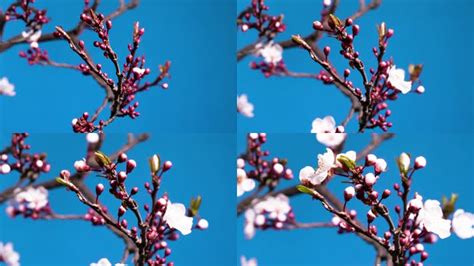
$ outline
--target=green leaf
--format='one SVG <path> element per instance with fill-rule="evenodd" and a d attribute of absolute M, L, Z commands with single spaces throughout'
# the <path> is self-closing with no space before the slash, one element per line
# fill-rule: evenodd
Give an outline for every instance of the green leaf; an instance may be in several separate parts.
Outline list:
<path fill-rule="evenodd" d="M 344 155 L 340 155 L 339 157 L 338 155 L 337 161 L 339 161 L 342 165 L 348 169 L 353 170 L 356 166 L 356 164 L 353 160 L 348 157 Z"/>
<path fill-rule="evenodd" d="M 198 212 L 202 202 L 202 197 L 198 195 L 196 198 L 192 198 L 191 200 L 190 209 L 191 215 L 193 216 L 197 215 Z"/>
<path fill-rule="evenodd" d="M 62 185 L 66 186 L 70 186 L 70 182 L 65 180 L 64 179 L 60 177 L 56 177 L 56 182 L 57 182 Z"/>
<path fill-rule="evenodd" d="M 109 157 L 100 151 L 96 151 L 95 154 L 95 159 L 97 163 L 101 166 L 107 166 L 111 164 L 111 161 Z"/>
<path fill-rule="evenodd" d="M 308 194 L 313 196 L 315 193 L 315 191 L 314 190 L 303 185 L 297 185 L 296 187 L 298 190 L 299 191 L 303 193 Z"/>
<path fill-rule="evenodd" d="M 454 193 L 452 193 L 450 198 L 449 200 L 444 196 L 443 195 L 442 202 L 442 206 L 443 216 L 444 218 L 448 218 L 454 212 L 456 208 L 455 205 L 458 198 L 458 195 Z"/>

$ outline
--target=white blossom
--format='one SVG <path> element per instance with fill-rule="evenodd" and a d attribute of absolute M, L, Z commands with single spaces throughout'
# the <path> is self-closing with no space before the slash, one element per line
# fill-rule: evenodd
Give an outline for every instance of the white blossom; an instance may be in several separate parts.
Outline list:
<path fill-rule="evenodd" d="M 257 56 L 261 56 L 266 63 L 271 64 L 276 64 L 282 60 L 282 58 L 283 48 L 278 44 L 272 43 L 274 42 L 270 42 L 266 44 L 261 44 L 261 43 L 256 45 L 256 54 Z"/>
<path fill-rule="evenodd" d="M 243 95 L 237 96 L 237 111 L 243 115 L 243 116 L 251 118 L 252 117 L 254 117 L 254 105 L 248 101 L 248 96 L 245 94 L 241 94 Z"/>
<path fill-rule="evenodd" d="M 330 171 L 335 165 L 335 157 L 333 151 L 327 147 L 326 153 L 318 155 L 318 167 L 315 171 L 311 166 L 307 166 L 300 170 L 299 178 L 302 183 L 310 183 L 313 185 L 318 185 L 322 183 L 328 176 Z"/>
<path fill-rule="evenodd" d="M 22 32 L 22 37 L 25 38 L 28 43 L 30 43 L 30 46 L 33 48 L 38 48 L 39 46 L 37 41 L 38 41 L 42 34 L 42 31 L 40 30 L 35 31 L 32 29 L 30 29 L 30 30 Z"/>
<path fill-rule="evenodd" d="M 134 67 L 132 70 L 133 72 L 139 75 L 143 75 L 145 73 L 146 69 L 137 67 Z"/>
<path fill-rule="evenodd" d="M 202 218 L 198 221 L 197 225 L 199 228 L 204 230 L 208 228 L 209 227 L 209 223 L 206 219 Z"/>
<path fill-rule="evenodd" d="M 15 86 L 9 82 L 8 78 L 4 77 L 0 79 L 0 95 L 13 96 L 17 95 L 16 94 L 15 89 L 14 91 Z"/>
<path fill-rule="evenodd" d="M 245 256 L 241 256 L 241 266 L 257 266 L 257 260 L 254 258 L 246 259 L 246 257 Z"/>
<path fill-rule="evenodd" d="M 388 78 L 387 80 L 390 85 L 404 94 L 408 93 L 411 89 L 412 83 L 411 81 L 405 81 L 405 71 L 402 69 L 397 69 L 395 65 L 394 65 L 388 69 Z"/>
<path fill-rule="evenodd" d="M 246 173 L 244 169 L 240 168 L 237 168 L 237 197 L 243 196 L 242 195 L 246 192 L 248 192 L 254 189 L 255 187 L 255 181 L 252 179 L 248 178 Z"/>
<path fill-rule="evenodd" d="M 283 194 L 279 194 L 275 196 L 270 196 L 259 202 L 254 205 L 253 208 L 256 213 L 260 213 L 264 212 L 268 213 L 269 218 L 273 219 L 277 219 L 280 221 L 285 221 L 287 217 L 287 214 L 291 211 L 291 207 L 289 203 L 289 200 L 287 196 Z"/>
<path fill-rule="evenodd" d="M 247 239 L 251 239 L 254 237 L 255 233 L 255 221 L 256 215 L 255 211 L 251 208 L 245 212 L 245 213 L 244 234 Z"/>
<path fill-rule="evenodd" d="M 186 208 L 183 204 L 179 203 L 172 203 L 168 200 L 167 208 L 165 213 L 162 219 L 167 222 L 168 225 L 172 228 L 179 230 L 183 235 L 187 235 L 191 233 L 193 222 L 193 217 L 186 216 Z"/>
<path fill-rule="evenodd" d="M 14 200 L 18 204 L 23 204 L 28 208 L 32 210 L 39 210 L 45 207 L 48 203 L 48 192 L 45 188 L 41 186 L 36 188 L 30 186 L 25 190 L 18 192 L 15 196 Z"/>
<path fill-rule="evenodd" d="M 0 241 L 0 262 L 4 262 L 7 266 L 18 266 L 20 265 L 19 261 L 20 257 L 19 253 L 17 252 L 13 249 L 13 245 L 12 243 L 8 243 L 4 244 Z"/>
<path fill-rule="evenodd" d="M 319 142 L 328 147 L 333 147 L 337 146 L 343 142 L 346 136 L 346 133 L 336 133 L 337 126 L 333 116 L 327 116 L 322 119 L 320 118 L 313 119 L 311 133 L 316 133 L 316 137 Z"/>
<path fill-rule="evenodd" d="M 376 171 L 379 172 L 385 172 L 387 169 L 387 163 L 384 159 L 380 158 L 378 158 L 375 160 L 375 164 L 374 166 Z"/>
<path fill-rule="evenodd" d="M 453 230 L 459 238 L 464 239 L 472 238 L 474 235 L 474 214 L 472 213 L 466 212 L 461 209 L 457 209 L 453 216 L 452 222 L 452 226 Z"/>
<path fill-rule="evenodd" d="M 441 239 L 445 239 L 451 235 L 451 221 L 443 218 L 443 214 L 441 206 L 439 201 L 435 200 L 426 200 L 423 206 L 418 213 L 417 222 L 420 226 L 424 227 L 428 231 L 437 234 Z"/>

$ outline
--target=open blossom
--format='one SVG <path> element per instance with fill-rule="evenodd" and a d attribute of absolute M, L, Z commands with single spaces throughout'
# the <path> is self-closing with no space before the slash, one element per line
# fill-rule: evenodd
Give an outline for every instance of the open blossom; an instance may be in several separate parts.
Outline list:
<path fill-rule="evenodd" d="M 48 202 L 48 192 L 44 187 L 40 187 L 36 188 L 30 186 L 27 189 L 16 194 L 15 199 L 16 203 L 20 204 L 24 204 L 28 209 L 35 210 L 39 210 L 47 206 Z"/>
<path fill-rule="evenodd" d="M 335 157 L 333 151 L 327 147 L 326 153 L 318 155 L 318 167 L 315 171 L 311 166 L 307 166 L 300 170 L 299 178 L 302 183 L 309 183 L 313 185 L 318 185 L 322 183 L 329 175 L 330 170 L 335 166 Z"/>
<path fill-rule="evenodd" d="M 268 213 L 268 217 L 271 219 L 277 219 L 280 221 L 285 221 L 287 217 L 287 214 L 291 211 L 291 207 L 289 203 L 289 199 L 286 195 L 282 194 L 278 194 L 277 196 L 270 196 L 254 205 L 253 209 L 258 213 L 264 213 L 262 212 Z"/>
<path fill-rule="evenodd" d="M 237 111 L 243 115 L 247 117 L 254 117 L 254 112 L 253 114 L 254 109 L 254 105 L 248 101 L 248 98 L 246 94 L 241 94 L 243 95 L 237 96 Z"/>
<path fill-rule="evenodd" d="M 253 190 L 255 187 L 255 181 L 252 179 L 248 178 L 246 173 L 244 169 L 241 168 L 237 168 L 237 196 L 239 197 L 243 195 L 246 192 Z"/>
<path fill-rule="evenodd" d="M 254 210 L 252 209 L 248 209 L 245 213 L 245 219 L 244 230 L 244 234 L 247 239 L 251 239 L 254 237 L 255 233 L 255 222 L 256 214 Z"/>
<path fill-rule="evenodd" d="M 190 234 L 193 223 L 193 218 L 186 216 L 186 208 L 183 204 L 179 203 L 171 203 L 169 200 L 167 207 L 164 217 L 163 215 L 163 220 L 167 222 L 170 227 L 178 230 L 184 235 Z"/>
<path fill-rule="evenodd" d="M 4 77 L 0 79 L 0 95 L 13 96 L 15 96 L 16 93 L 14 89 L 15 87 L 14 85 L 9 82 L 8 78 Z"/>
<path fill-rule="evenodd" d="M 112 265 L 108 259 L 107 258 L 103 258 L 101 259 L 96 263 L 91 263 L 90 266 L 112 266 Z M 116 263 L 118 264 L 115 264 L 115 266 L 125 266 L 125 264 L 120 263 Z"/>
<path fill-rule="evenodd" d="M 459 238 L 464 239 L 472 238 L 474 235 L 474 214 L 472 213 L 466 212 L 461 209 L 457 209 L 453 216 L 452 223 L 452 227 L 454 232 Z"/>
<path fill-rule="evenodd" d="M 13 249 L 13 245 L 12 243 L 8 243 L 4 244 L 0 241 L 0 262 L 4 262 L 7 266 L 18 266 L 21 264 L 19 263 L 20 255 Z"/>
<path fill-rule="evenodd" d="M 256 47 L 257 50 L 256 54 L 257 56 L 261 56 L 266 63 L 271 64 L 275 64 L 281 61 L 282 59 L 283 48 L 278 44 L 272 43 L 274 42 L 270 42 L 266 44 L 257 44 Z"/>
<path fill-rule="evenodd" d="M 241 266 L 257 266 L 257 260 L 254 258 L 247 259 L 245 256 L 241 256 Z"/>
<path fill-rule="evenodd" d="M 139 75 L 143 75 L 145 73 L 146 69 L 137 67 L 134 67 L 132 70 L 133 72 Z"/>
<path fill-rule="evenodd" d="M 38 46 L 39 46 L 37 41 L 38 41 L 42 34 L 42 31 L 40 30 L 35 31 L 31 29 L 31 30 L 22 32 L 22 37 L 25 38 L 28 43 L 30 43 L 30 46 L 33 48 L 38 48 Z"/>
<path fill-rule="evenodd" d="M 312 122 L 312 126 L 311 133 L 316 133 L 316 137 L 319 142 L 328 147 L 333 147 L 337 146 L 343 142 L 346 136 L 346 133 L 336 133 L 337 126 L 335 121 L 332 116 L 327 116 L 322 119 L 321 118 L 317 118 Z"/>
<path fill-rule="evenodd" d="M 429 232 L 437 234 L 441 239 L 445 239 L 451 235 L 451 221 L 443 218 L 443 214 L 441 206 L 439 201 L 435 200 L 426 200 L 423 206 L 420 210 L 418 214 L 417 221 L 416 221 L 419 225 L 423 227 Z M 421 199 L 420 195 L 417 200 Z"/>
<path fill-rule="evenodd" d="M 411 89 L 412 83 L 411 81 L 405 81 L 405 71 L 402 69 L 397 69 L 395 65 L 393 65 L 393 66 L 389 68 L 388 73 L 388 80 L 387 80 L 390 85 L 404 94 L 408 93 Z"/>

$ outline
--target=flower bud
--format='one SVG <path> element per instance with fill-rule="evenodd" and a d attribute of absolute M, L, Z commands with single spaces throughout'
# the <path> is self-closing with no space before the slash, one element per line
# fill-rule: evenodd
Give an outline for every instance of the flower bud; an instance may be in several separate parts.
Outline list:
<path fill-rule="evenodd" d="M 329 55 L 331 48 L 329 46 L 325 46 L 323 50 L 324 53 L 326 57 Z"/>
<path fill-rule="evenodd" d="M 2 164 L 0 167 L 0 174 L 6 174 L 10 173 L 11 169 L 10 165 L 5 163 L 6 164 Z"/>
<path fill-rule="evenodd" d="M 169 168 L 170 170 L 172 166 L 172 162 L 170 161 L 165 161 L 163 165 L 163 170 L 164 172 L 169 170 Z"/>
<path fill-rule="evenodd" d="M 321 22 L 319 21 L 314 21 L 313 24 L 313 29 L 321 31 L 322 29 L 323 31 L 323 26 Z"/>
<path fill-rule="evenodd" d="M 377 178 L 376 177 L 373 173 L 367 173 L 365 176 L 364 181 L 367 186 L 373 186 L 376 182 Z"/>
<path fill-rule="evenodd" d="M 378 159 L 376 159 L 375 164 L 375 171 L 378 173 L 385 172 L 387 168 L 387 163 L 384 159 L 380 158 Z"/>
<path fill-rule="evenodd" d="M 118 162 L 121 163 L 127 161 L 128 157 L 125 153 L 121 153 L 118 157 Z"/>
<path fill-rule="evenodd" d="M 371 211 L 373 210 L 369 210 L 367 214 L 367 217 L 368 223 L 372 223 L 376 217 L 376 215 Z"/>
<path fill-rule="evenodd" d="M 122 183 L 126 180 L 127 176 L 127 175 L 124 171 L 120 171 L 118 174 L 118 179 L 120 183 Z"/>
<path fill-rule="evenodd" d="M 382 197 L 382 199 L 388 198 L 390 196 L 391 192 L 389 189 L 385 189 L 383 192 Z"/>
<path fill-rule="evenodd" d="M 120 224 L 121 224 L 122 227 L 127 228 L 128 227 L 128 223 L 126 219 L 123 219 Z"/>
<path fill-rule="evenodd" d="M 415 91 L 415 92 L 419 94 L 423 94 L 425 91 L 425 87 L 421 85 L 417 87 Z"/>
<path fill-rule="evenodd" d="M 419 157 L 416 157 L 415 162 L 415 169 L 420 169 L 425 167 L 427 162 L 425 158 L 426 157 L 421 156 L 417 156 Z"/>
<path fill-rule="evenodd" d="M 120 217 L 124 215 L 126 211 L 126 208 L 122 206 L 120 206 L 118 210 L 118 216 Z"/>
<path fill-rule="evenodd" d="M 133 171 L 133 170 L 136 166 L 137 165 L 135 160 L 132 159 L 127 161 L 126 169 L 126 173 L 129 173 Z"/>
<path fill-rule="evenodd" d="M 366 165 L 375 165 L 377 158 L 374 154 L 368 154 L 366 157 Z"/>
<path fill-rule="evenodd" d="M 351 186 L 347 187 L 344 191 L 344 197 L 345 201 L 349 201 L 350 200 L 354 197 L 355 193 L 355 190 L 353 186 Z"/>
<path fill-rule="evenodd" d="M 403 153 L 399 156 L 398 161 L 399 168 L 401 173 L 406 174 L 409 168 L 410 162 L 410 157 L 407 153 Z"/>
<path fill-rule="evenodd" d="M 281 175 L 279 174 L 283 173 L 284 169 L 283 165 L 279 163 L 277 163 L 273 165 L 273 170 L 276 174 Z"/>
<path fill-rule="evenodd" d="M 209 224 L 207 220 L 202 218 L 198 221 L 197 225 L 197 229 L 198 228 L 202 230 L 206 230 L 209 226 Z"/>
<path fill-rule="evenodd" d="M 131 195 L 134 195 L 138 193 L 139 189 L 138 187 L 133 187 L 131 191 Z"/>
<path fill-rule="evenodd" d="M 97 184 L 95 189 L 96 191 L 96 195 L 99 196 L 101 195 L 104 190 L 104 185 L 100 183 L 98 184 Z"/>

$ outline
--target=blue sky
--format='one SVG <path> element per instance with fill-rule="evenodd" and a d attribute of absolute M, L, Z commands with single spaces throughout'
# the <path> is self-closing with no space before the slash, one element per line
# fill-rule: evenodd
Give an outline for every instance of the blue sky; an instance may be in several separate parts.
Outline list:
<path fill-rule="evenodd" d="M 140 117 L 130 126 L 132 121 L 119 120 L 110 127 L 108 132 L 137 132 L 155 130 L 161 132 L 217 132 L 230 133 L 235 131 L 235 108 L 226 108 L 235 105 L 235 66 L 234 62 L 235 42 L 234 20 L 235 6 L 232 2 L 216 0 L 195 1 L 185 0 L 172 1 L 164 0 L 142 0 L 139 7 L 114 20 L 111 34 L 112 44 L 123 62 L 127 52 L 127 45 L 130 41 L 134 22 L 138 20 L 146 32 L 142 40 L 139 53 L 147 56 L 147 65 L 156 73 L 158 65 L 170 59 L 172 64 L 168 91 L 154 88 L 138 96 Z M 18 56 L 19 51 L 26 50 L 27 46 L 23 45 L 14 48 L 0 55 L 0 77 L 7 76 L 16 87 L 17 95 L 12 98 L 0 97 L 0 127 L 8 132 L 17 131 L 44 132 L 71 132 L 70 120 L 86 111 L 92 113 L 100 104 L 103 98 L 102 89 L 96 85 L 93 79 L 71 70 L 37 66 L 29 67 L 27 62 Z M 52 21 L 45 27 L 45 32 L 51 32 L 55 25 L 61 25 L 67 28 L 75 26 L 83 7 L 83 1 L 42 0 L 37 2 L 37 6 L 47 8 Z M 54 60 L 78 64 L 82 62 L 63 41 L 41 45 L 49 51 L 50 57 Z M 108 0 L 102 2 L 99 11 L 107 13 L 115 9 L 120 1 Z M 23 28 L 8 26 L 5 33 L 6 37 L 19 33 Z M 87 33 L 84 38 L 92 50 L 93 34 Z M 101 53 L 95 53 L 97 62 L 101 60 L 104 67 L 108 66 Z"/>
<path fill-rule="evenodd" d="M 427 166 L 414 176 L 414 184 L 411 190 L 419 192 L 426 199 L 441 199 L 442 195 L 459 194 L 458 207 L 472 212 L 474 208 L 474 198 L 472 194 L 473 183 L 471 174 L 473 170 L 473 158 L 472 149 L 465 147 L 472 147 L 472 140 L 469 134 L 399 134 L 379 147 L 374 153 L 387 161 L 389 170 L 382 177 L 377 184 L 377 189 L 387 188 L 391 189 L 394 182 L 399 182 L 398 170 L 394 159 L 402 152 L 409 152 L 413 156 L 424 155 L 427 160 Z M 292 231 L 258 231 L 252 240 L 245 240 L 243 233 L 243 217 L 240 217 L 237 224 L 237 254 L 257 258 L 260 266 L 265 265 L 371 265 L 375 259 L 373 249 L 354 235 L 338 235 L 335 229 L 296 230 Z M 317 164 L 317 154 L 325 152 L 325 148 L 317 142 L 313 134 L 268 134 L 267 149 L 271 152 L 270 157 L 288 158 L 289 166 L 295 174 L 295 180 L 281 183 L 279 189 L 298 183 L 297 173 L 303 166 Z M 472 265 L 474 261 L 472 251 L 474 247 L 474 239 L 462 240 L 453 235 L 449 238 L 432 245 L 426 245 L 425 248 L 430 255 L 426 265 Z M 329 221 L 332 216 L 324 210 L 320 204 L 302 195 L 290 199 L 298 222 L 320 222 Z M 370 135 L 349 135 L 345 151 L 351 150 L 360 151 L 370 140 Z M 337 179 L 329 184 L 333 192 L 342 199 L 344 188 L 348 185 L 339 183 Z M 351 200 L 348 206 L 355 209 L 364 217 L 367 209 Z M 241 153 L 246 146 L 245 135 L 241 134 L 238 140 L 238 148 Z M 392 209 L 398 202 L 396 197 L 391 197 L 387 202 Z"/>
<path fill-rule="evenodd" d="M 390 42 L 387 55 L 392 56 L 397 67 L 407 68 L 410 63 L 424 63 L 422 79 L 427 92 L 423 95 L 412 94 L 401 97 L 390 105 L 392 112 L 393 132 L 472 132 L 473 127 L 472 90 L 472 82 L 466 82 L 464 77 L 469 77 L 474 70 L 472 65 L 473 55 L 469 52 L 472 48 L 474 37 L 470 32 L 472 12 L 474 8 L 474 2 L 469 0 L 446 1 L 442 0 L 423 0 L 419 1 L 399 0 L 384 0 L 378 9 L 370 12 L 356 22 L 360 25 L 361 33 L 354 43 L 366 65 L 374 66 L 375 60 L 371 51 L 377 40 L 375 25 L 385 21 L 387 25 L 396 31 Z M 309 132 L 313 118 L 333 115 L 338 123 L 345 118 L 350 106 L 349 100 L 333 87 L 324 85 L 317 80 L 272 77 L 266 79 L 260 72 L 249 69 L 248 64 L 255 59 L 250 56 L 238 64 L 237 90 L 239 94 L 246 93 L 255 105 L 255 117 L 251 119 L 242 116 L 238 117 L 238 132 L 261 131 L 284 133 Z M 293 34 L 307 35 L 312 31 L 312 21 L 319 19 L 322 1 L 298 0 L 265 1 L 270 8 L 269 13 L 276 15 L 283 13 L 287 30 L 276 38 L 276 41 L 286 40 Z M 284 51 L 283 56 L 289 69 L 293 71 L 318 73 L 322 69 L 313 62 L 304 50 L 298 48 Z M 342 1 L 335 15 L 344 18 L 354 13 L 358 8 L 358 1 Z M 237 47 L 240 48 L 255 41 L 255 33 L 238 33 Z M 340 60 L 338 53 L 334 52 L 332 58 L 339 70 L 347 67 L 347 62 Z M 333 40 L 324 38 L 320 46 L 329 45 L 337 52 L 337 43 Z M 350 132 L 357 130 L 355 119 L 347 126 Z M 249 1 L 237 1 L 238 10 L 242 10 Z"/>
<path fill-rule="evenodd" d="M 192 196 L 200 195 L 204 198 L 200 214 L 208 220 L 210 225 L 207 231 L 194 231 L 189 235 L 183 236 L 176 242 L 168 242 L 173 251 L 172 258 L 177 265 L 231 265 L 235 260 L 235 232 L 234 199 L 235 189 L 232 178 L 225 178 L 235 173 L 235 136 L 230 134 L 198 134 L 152 134 L 150 140 L 138 146 L 127 154 L 137 162 L 137 167 L 128 178 L 129 186 L 137 185 L 142 191 L 137 199 L 148 202 L 149 198 L 144 194 L 143 183 L 149 180 L 148 158 L 155 153 L 160 154 L 163 160 L 172 160 L 173 168 L 163 177 L 161 193 L 168 192 L 171 200 L 188 205 Z M 33 221 L 20 218 L 10 219 L 3 213 L 7 205 L 2 205 L 0 220 L 0 241 L 13 242 L 16 250 L 20 252 L 22 265 L 42 266 L 59 265 L 83 266 L 96 261 L 103 257 L 109 258 L 111 262 L 119 262 L 123 249 L 122 241 L 106 228 L 93 226 L 87 221 Z M 72 169 L 74 161 L 83 157 L 86 142 L 84 135 L 60 134 L 39 134 L 30 137 L 29 142 L 35 151 L 47 152 L 52 168 L 50 173 L 43 176 L 41 180 L 48 180 L 55 177 L 63 169 Z M 74 193 L 61 189 L 50 192 L 50 200 L 52 207 L 56 212 L 66 214 L 83 214 L 89 209 L 80 203 Z M 110 134 L 102 150 L 108 153 L 117 150 L 126 140 L 126 134 Z M 16 175 L 1 176 L 0 191 L 16 181 Z M 103 181 L 92 174 L 86 181 L 93 189 L 97 183 Z M 118 207 L 117 201 L 105 198 L 110 208 Z M 2 135 L 3 140 L 10 136 Z M 3 147 L 6 142 L 0 143 Z M 214 158 L 211 162 L 208 158 Z M 134 220 L 130 218 L 129 223 Z"/>

